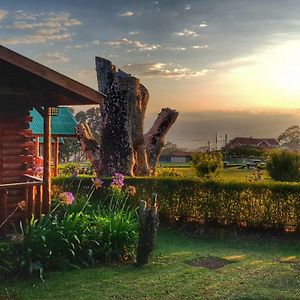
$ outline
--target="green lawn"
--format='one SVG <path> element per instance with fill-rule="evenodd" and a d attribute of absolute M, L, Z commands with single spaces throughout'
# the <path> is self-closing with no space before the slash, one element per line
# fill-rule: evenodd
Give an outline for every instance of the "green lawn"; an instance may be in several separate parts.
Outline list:
<path fill-rule="evenodd" d="M 191 299 L 300 299 L 300 242 L 288 241 L 250 237 L 244 238 L 228 238 L 222 239 L 211 236 L 205 236 L 193 238 L 173 230 L 161 229 L 157 241 L 157 248 L 151 264 L 144 268 L 140 269 L 130 265 L 106 266 L 85 270 L 77 270 L 53 273 L 47 275 L 44 282 L 33 280 L 8 284 L 0 284 L 0 288 L 7 296 L 0 299 L 92 299 Z M 210 256 L 225 258 L 233 262 L 221 268 L 215 270 L 192 266 L 186 263 L 196 258 Z"/>
<path fill-rule="evenodd" d="M 245 169 L 239 169 L 238 167 L 235 167 L 231 168 L 225 168 L 220 170 L 218 176 L 219 179 L 223 181 L 240 181 L 244 182 L 249 180 L 253 175 L 253 170 Z M 195 172 L 192 167 L 181 165 L 179 166 L 173 165 L 158 167 L 158 171 L 161 172 L 171 172 L 169 173 L 175 172 L 181 176 L 182 177 L 196 177 Z M 263 170 L 263 179 L 268 181 L 272 180 L 266 170 Z"/>

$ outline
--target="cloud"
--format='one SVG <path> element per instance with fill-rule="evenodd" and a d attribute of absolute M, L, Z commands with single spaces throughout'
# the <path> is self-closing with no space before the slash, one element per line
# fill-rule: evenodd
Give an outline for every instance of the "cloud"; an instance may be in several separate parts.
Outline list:
<path fill-rule="evenodd" d="M 11 24 L 5 26 L 5 27 L 14 31 L 32 31 L 28 34 L 21 33 L 22 35 L 18 34 L 16 37 L 12 33 L 10 38 L 0 39 L 0 43 L 5 45 L 28 44 L 36 44 L 49 42 L 54 41 L 70 40 L 74 34 L 69 30 L 74 26 L 82 25 L 78 19 L 71 17 L 71 14 L 65 12 L 59 13 L 39 14 L 32 14 L 22 11 L 18 11 L 13 14 L 13 18 L 17 19 L 17 21 L 14 20 Z"/>
<path fill-rule="evenodd" d="M 208 141 L 202 141 L 203 139 L 211 141 L 211 146 L 215 148 L 215 136 L 218 132 L 219 140 L 218 148 L 223 145 L 226 133 L 229 140 L 237 136 L 251 136 L 261 138 L 277 138 L 281 132 L 292 125 L 299 124 L 299 112 L 295 111 L 213 111 L 189 112 L 180 112 L 179 117 L 169 133 L 168 132 L 167 140 L 171 141 L 181 147 L 186 147 L 191 149 L 195 149 L 200 146 L 206 145 Z M 148 113 L 145 125 L 146 129 L 152 125 L 157 115 Z"/>
<path fill-rule="evenodd" d="M 50 64 L 57 63 L 65 63 L 70 61 L 71 60 L 62 53 L 58 52 L 54 52 L 52 53 L 46 53 L 38 57 L 40 61 L 50 63 Z"/>
<path fill-rule="evenodd" d="M 90 68 L 92 69 L 88 69 L 80 70 L 80 71 L 73 74 L 70 74 L 71 78 L 73 78 L 86 85 L 92 88 L 97 90 L 97 78 L 95 69 L 94 69 Z"/>
<path fill-rule="evenodd" d="M 160 45 L 156 44 L 149 44 L 139 41 L 135 41 L 124 38 L 123 39 L 117 40 L 104 41 L 102 42 L 98 40 L 93 41 L 92 44 L 95 45 L 99 46 L 104 45 L 111 46 L 117 48 L 121 47 L 122 46 L 126 46 L 131 47 L 130 52 L 135 51 L 153 51 L 158 49 L 159 47 L 160 49 Z"/>
<path fill-rule="evenodd" d="M 195 37 L 199 36 L 199 33 L 197 33 L 194 31 L 186 29 L 182 30 L 184 31 L 179 32 L 175 32 L 174 34 L 181 37 Z"/>
<path fill-rule="evenodd" d="M 76 45 L 70 45 L 66 46 L 66 49 L 79 49 L 83 47 L 83 45 L 78 44 Z"/>
<path fill-rule="evenodd" d="M 127 12 L 119 13 L 119 16 L 124 17 L 130 17 L 134 15 L 134 12 L 130 11 L 125 11 Z"/>
<path fill-rule="evenodd" d="M 8 14 L 8 12 L 4 10 L 0 10 L 0 21 L 6 18 Z"/>
<path fill-rule="evenodd" d="M 36 20 L 37 18 L 42 16 L 46 14 L 42 13 L 34 13 L 22 10 L 12 11 L 12 16 L 14 20 Z"/>
<path fill-rule="evenodd" d="M 207 49 L 210 47 L 207 45 L 195 45 L 191 47 L 194 49 Z"/>
<path fill-rule="evenodd" d="M 166 50 L 177 51 L 184 51 L 188 48 L 184 47 L 178 47 L 174 46 L 176 47 L 167 46 L 163 48 Z"/>
<path fill-rule="evenodd" d="M 127 34 L 129 35 L 136 35 L 140 33 L 139 31 L 132 31 Z"/>
<path fill-rule="evenodd" d="M 203 76 L 215 70 L 203 69 L 199 71 L 194 71 L 188 68 L 185 68 L 181 66 L 173 67 L 164 63 L 145 63 L 143 64 L 129 64 L 122 67 L 125 71 L 132 74 L 136 74 L 137 76 L 152 77 L 158 77 L 173 78 L 177 79 L 182 78 L 187 78 Z"/>

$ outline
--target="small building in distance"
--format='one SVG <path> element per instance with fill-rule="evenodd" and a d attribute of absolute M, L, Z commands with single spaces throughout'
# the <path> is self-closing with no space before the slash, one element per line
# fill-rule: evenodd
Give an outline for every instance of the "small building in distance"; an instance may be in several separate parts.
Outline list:
<path fill-rule="evenodd" d="M 278 147 L 282 150 L 289 151 L 300 151 L 300 144 L 289 142 L 290 143 L 285 143 L 279 146 L 281 147 Z"/>
<path fill-rule="evenodd" d="M 242 146 L 254 147 L 259 148 L 263 150 L 268 150 L 279 147 L 278 141 L 276 139 L 272 138 L 262 138 L 244 137 L 236 137 L 226 144 L 225 149 L 230 150 L 235 149 Z"/>
<path fill-rule="evenodd" d="M 192 152 L 185 151 L 181 150 L 178 150 L 168 155 L 161 155 L 159 161 L 161 163 L 165 162 L 172 163 L 187 163 L 191 160 Z"/>

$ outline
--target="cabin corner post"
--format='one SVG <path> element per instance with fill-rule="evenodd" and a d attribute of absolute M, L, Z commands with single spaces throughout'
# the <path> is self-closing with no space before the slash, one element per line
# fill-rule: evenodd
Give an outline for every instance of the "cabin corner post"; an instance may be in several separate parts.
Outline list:
<path fill-rule="evenodd" d="M 58 176 L 58 171 L 59 155 L 59 138 L 56 136 L 52 137 L 54 138 L 54 170 L 53 174 L 54 176 Z"/>
<path fill-rule="evenodd" d="M 44 110 L 44 148 L 43 159 L 44 157 L 43 164 L 43 173 L 44 189 L 43 194 L 42 209 L 42 213 L 45 214 L 49 214 L 50 212 L 51 196 L 51 117 L 49 111 L 49 107 L 45 105 Z"/>

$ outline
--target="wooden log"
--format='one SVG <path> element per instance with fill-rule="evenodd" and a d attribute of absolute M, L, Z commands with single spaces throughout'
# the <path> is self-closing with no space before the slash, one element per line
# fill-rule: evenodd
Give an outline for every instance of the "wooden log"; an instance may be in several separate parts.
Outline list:
<path fill-rule="evenodd" d="M 19 169 L 21 170 L 12 170 L 4 171 L 3 169 L 2 174 L 3 180 L 6 177 L 15 177 L 22 176 L 23 172 L 24 174 L 24 169 Z"/>
<path fill-rule="evenodd" d="M 41 214 L 42 207 L 43 191 L 43 186 L 37 186 L 37 192 L 34 203 L 34 212 L 35 218 L 40 218 Z"/>
<path fill-rule="evenodd" d="M 12 135 L 3 135 L 2 138 L 2 142 L 5 143 L 16 143 L 21 144 L 25 142 L 26 142 L 26 140 L 24 136 Z"/>
<path fill-rule="evenodd" d="M 21 178 L 21 176 L 15 176 L 11 177 L 5 176 L 6 177 L 2 177 L 1 182 L 1 184 L 5 184 L 14 183 L 20 182 Z M 2 176 L 2 173 L 1 174 Z"/>
<path fill-rule="evenodd" d="M 6 232 L 7 226 L 5 223 L 5 221 L 8 215 L 7 214 L 7 206 L 8 190 L 3 190 L 1 191 L 0 192 L 0 237 L 3 236 L 5 236 Z"/>
<path fill-rule="evenodd" d="M 6 130 L 4 134 L 3 132 L 3 136 L 15 136 L 13 135 L 17 136 L 28 137 L 32 137 L 33 135 L 32 130 L 30 129 L 21 129 L 19 130 Z"/>
<path fill-rule="evenodd" d="M 151 199 L 150 207 L 147 207 L 147 201 L 140 201 L 139 218 L 139 224 L 140 222 L 139 231 L 139 236 L 136 261 L 138 266 L 142 266 L 148 263 L 150 255 L 151 255 L 154 249 L 154 245 L 157 233 L 159 226 L 159 222 L 157 202 L 157 194 L 153 194 L 152 201 Z"/>
<path fill-rule="evenodd" d="M 21 143 L 11 142 L 4 142 L 2 143 L 2 147 L 4 150 L 7 149 L 21 149 L 19 148 L 23 149 L 27 148 L 34 149 L 34 143 L 30 141 L 28 142 Z"/>
<path fill-rule="evenodd" d="M 25 150 L 23 148 L 19 148 L 17 149 L 2 149 L 2 156 L 8 157 L 11 156 L 17 156 L 21 155 L 20 156 L 24 154 Z"/>
<path fill-rule="evenodd" d="M 42 213 L 45 214 L 49 214 L 50 212 L 51 194 L 51 117 L 49 114 L 49 109 L 48 107 L 44 107 L 44 138 L 43 169 L 43 175 L 44 187 L 43 192 L 42 209 Z"/>
<path fill-rule="evenodd" d="M 29 164 L 33 163 L 35 159 L 33 155 L 29 155 L 27 156 L 23 155 L 17 156 L 7 156 L 7 155 L 3 157 L 3 162 L 6 163 L 10 164 L 11 163 L 17 163 L 15 164 L 22 163 L 29 163 Z"/>
<path fill-rule="evenodd" d="M 155 174 L 155 170 L 160 154 L 165 142 L 165 137 L 167 133 L 176 120 L 178 116 L 178 112 L 169 108 L 163 108 L 159 114 L 153 125 L 150 129 L 144 136 L 149 165 L 151 169 L 152 174 Z"/>
<path fill-rule="evenodd" d="M 34 203 L 35 191 L 35 187 L 32 187 L 28 188 L 28 194 L 27 211 L 27 219 L 30 220 L 32 216 L 33 213 L 34 215 Z"/>
<path fill-rule="evenodd" d="M 24 170 L 24 163 L 19 163 L 7 162 L 6 158 L 4 157 L 3 156 L 3 160 L 2 167 L 3 171 L 14 170 Z"/>
<path fill-rule="evenodd" d="M 58 171 L 59 155 L 59 147 L 58 138 L 56 135 L 54 138 L 54 176 L 58 176 Z"/>

